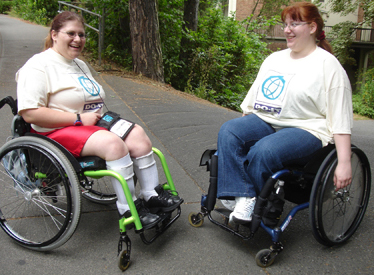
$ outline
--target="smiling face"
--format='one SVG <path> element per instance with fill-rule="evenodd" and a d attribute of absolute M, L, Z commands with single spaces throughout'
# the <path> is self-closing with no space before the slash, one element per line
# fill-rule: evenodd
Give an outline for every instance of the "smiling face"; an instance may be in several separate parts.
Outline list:
<path fill-rule="evenodd" d="M 58 32 L 52 29 L 51 35 L 53 42 L 52 49 L 66 58 L 70 60 L 77 58 L 82 51 L 86 42 L 85 36 L 79 38 L 79 34 L 85 34 L 84 26 L 81 21 L 75 20 L 71 20 L 66 22 L 62 28 Z M 75 37 L 70 37 L 67 33 L 74 33 Z"/>
<path fill-rule="evenodd" d="M 284 22 L 287 27 L 283 29 L 287 42 L 287 47 L 292 50 L 292 54 L 294 58 L 300 58 L 304 57 L 308 55 L 316 49 L 315 36 L 316 28 L 316 24 L 313 22 L 306 22 L 296 21 L 291 18 L 287 16 Z"/>

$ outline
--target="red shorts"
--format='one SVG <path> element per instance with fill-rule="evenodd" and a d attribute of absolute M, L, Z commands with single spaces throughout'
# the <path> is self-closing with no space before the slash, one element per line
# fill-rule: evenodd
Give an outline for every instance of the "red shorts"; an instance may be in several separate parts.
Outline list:
<path fill-rule="evenodd" d="M 96 126 L 69 126 L 49 132 L 37 132 L 32 129 L 31 132 L 43 135 L 48 137 L 54 140 L 60 144 L 73 154 L 74 157 L 79 157 L 82 150 L 85 144 L 88 139 L 93 133 L 97 131 L 102 130 L 108 131 L 107 129 L 102 127 Z"/>

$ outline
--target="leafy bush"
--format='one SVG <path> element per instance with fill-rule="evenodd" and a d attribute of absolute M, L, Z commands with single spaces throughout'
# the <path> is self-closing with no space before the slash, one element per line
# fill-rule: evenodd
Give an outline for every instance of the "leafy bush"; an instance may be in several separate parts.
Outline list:
<path fill-rule="evenodd" d="M 48 25 L 49 23 L 54 17 L 57 13 L 58 9 L 58 0 L 34 0 L 36 1 L 28 0 L 13 0 L 13 11 L 25 20 L 29 20 L 42 25 Z"/>
<path fill-rule="evenodd" d="M 275 20 L 257 19 L 252 21 L 248 20 L 241 22 L 237 21 L 232 17 L 224 17 L 220 9 L 212 8 L 207 11 L 203 17 L 199 18 L 199 26 L 197 32 L 191 32 L 190 36 L 195 46 L 192 50 L 192 60 L 188 70 L 185 67 L 185 71 L 189 73 L 187 83 L 186 91 L 192 92 L 203 98 L 219 104 L 226 107 L 239 110 L 239 106 L 246 94 L 249 88 L 254 81 L 260 66 L 264 59 L 269 53 L 266 43 L 262 40 L 262 36 L 253 31 L 258 29 L 262 26 L 267 27 L 271 24 L 275 24 Z"/>
<path fill-rule="evenodd" d="M 361 84 L 361 87 L 362 99 L 365 105 L 367 105 L 369 107 L 374 109 L 374 80 L 373 82 L 374 76 L 374 68 L 369 69 L 371 70 L 366 71 L 363 75 L 363 80 Z"/>
<path fill-rule="evenodd" d="M 329 34 L 329 38 L 332 38 L 331 45 L 333 49 L 334 54 L 342 65 L 346 64 L 355 65 L 356 62 L 352 55 L 354 51 L 351 46 L 354 40 L 353 34 L 356 24 L 352 22 L 346 21 L 333 26 L 332 30 Z"/>
<path fill-rule="evenodd" d="M 361 94 L 354 94 L 352 100 L 353 107 L 353 111 L 356 115 L 357 114 L 370 118 L 374 118 L 374 109 L 370 107 L 365 104 Z"/>
<path fill-rule="evenodd" d="M 0 4 L 0 14 L 2 14 L 10 11 L 13 3 L 12 1 L 1 1 Z"/>
<path fill-rule="evenodd" d="M 91 0 L 91 2 L 85 5 L 87 9 L 105 17 L 104 45 L 102 55 L 106 59 L 111 60 L 127 69 L 132 69 L 131 43 L 130 40 L 129 13 L 128 0 L 123 0 L 119 2 L 118 0 Z M 97 32 L 91 29 L 87 28 L 88 40 L 87 38 L 86 49 L 96 54 L 98 53 L 98 36 Z M 85 14 L 85 22 L 96 28 L 99 26 L 98 17 Z"/>

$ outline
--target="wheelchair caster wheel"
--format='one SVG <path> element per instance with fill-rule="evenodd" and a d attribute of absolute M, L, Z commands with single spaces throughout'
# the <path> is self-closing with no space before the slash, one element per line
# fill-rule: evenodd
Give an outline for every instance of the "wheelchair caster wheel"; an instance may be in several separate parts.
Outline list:
<path fill-rule="evenodd" d="M 189 221 L 190 224 L 194 227 L 199 227 L 203 225 L 204 220 L 204 216 L 200 213 L 191 212 L 188 217 Z"/>
<path fill-rule="evenodd" d="M 122 252 L 119 257 L 118 264 L 120 270 L 123 271 L 127 270 L 130 264 L 130 252 L 129 254 L 127 250 L 122 251 Z"/>
<path fill-rule="evenodd" d="M 255 258 L 256 260 L 256 264 L 261 267 L 267 267 L 271 266 L 274 262 L 276 254 L 271 251 L 273 250 L 269 249 L 265 249 L 261 250 L 257 253 Z"/>

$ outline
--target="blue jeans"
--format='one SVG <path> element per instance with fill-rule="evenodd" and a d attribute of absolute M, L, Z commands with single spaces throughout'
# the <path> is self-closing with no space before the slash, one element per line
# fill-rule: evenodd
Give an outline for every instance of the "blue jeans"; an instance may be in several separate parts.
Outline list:
<path fill-rule="evenodd" d="M 217 198 L 246 197 L 256 197 L 269 177 L 289 164 L 296 163 L 305 165 L 313 153 L 322 147 L 322 141 L 310 133 L 304 130 L 297 128 L 286 128 L 276 131 L 268 124 L 255 115 L 253 114 L 231 120 L 222 125 L 218 135 L 218 142 L 217 146 L 218 154 L 218 181 Z"/>

